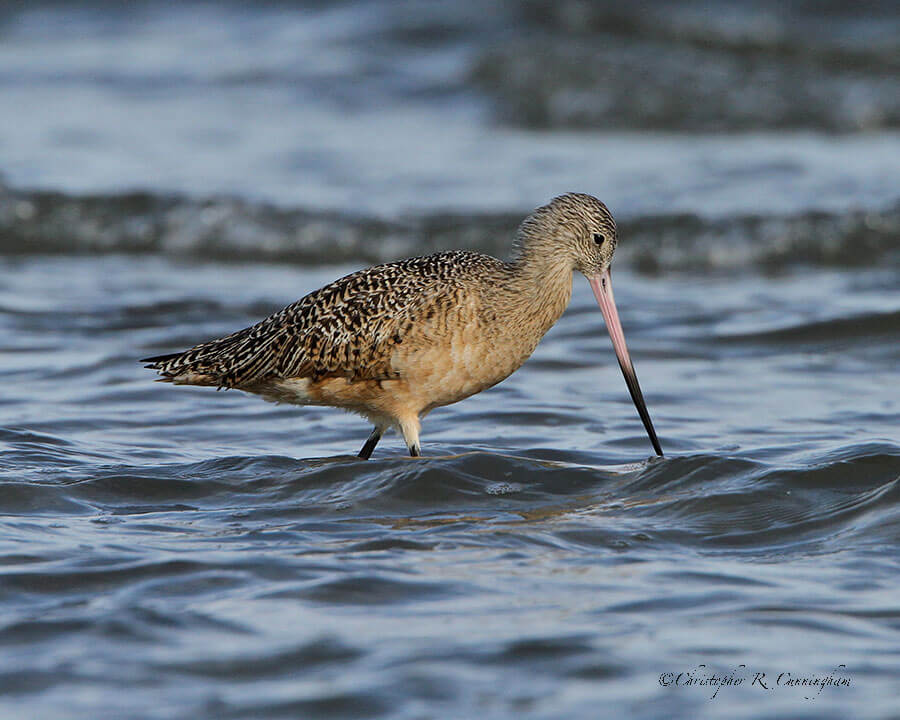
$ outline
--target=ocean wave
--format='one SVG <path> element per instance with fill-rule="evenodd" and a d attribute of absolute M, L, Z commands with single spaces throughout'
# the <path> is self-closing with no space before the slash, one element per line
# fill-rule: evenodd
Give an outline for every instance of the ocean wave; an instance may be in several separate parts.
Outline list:
<path fill-rule="evenodd" d="M 789 344 L 811 344 L 862 339 L 872 340 L 885 336 L 900 337 L 900 311 L 892 312 L 870 312 L 815 321 L 809 321 L 778 328 L 752 332 L 722 335 L 719 342 L 736 344 L 753 343 L 762 343 L 783 346 Z"/>
<path fill-rule="evenodd" d="M 185 196 L 138 193 L 119 195 L 70 195 L 53 192 L 14 191 L 0 187 L 0 253 L 7 255 L 143 253 L 196 259 L 280 262 L 310 264 L 373 263 L 454 248 L 467 248 L 505 256 L 523 213 L 421 214 L 390 220 L 334 212 L 283 208 L 231 197 L 196 199 Z M 645 273 L 753 270 L 768 272 L 803 266 L 840 268 L 892 264 L 900 262 L 900 202 L 881 210 L 706 218 L 691 214 L 642 216 L 621 219 L 618 261 Z"/>
<path fill-rule="evenodd" d="M 900 506 L 900 450 L 895 444 L 872 442 L 834 448 L 800 463 L 773 463 L 746 456 L 711 453 L 688 454 L 623 466 L 596 466 L 484 452 L 424 458 L 414 463 L 405 458 L 385 458 L 363 462 L 354 457 L 295 460 L 282 456 L 226 457 L 201 462 L 151 466 L 89 465 L 52 472 L 40 480 L 3 479 L 0 513 L 34 513 L 79 516 L 101 514 L 94 522 L 117 522 L 116 518 L 151 515 L 166 523 L 185 513 L 202 518 L 234 512 L 244 526 L 256 528 L 290 520 L 301 528 L 329 523 L 338 535 L 355 523 L 391 524 L 412 532 L 445 526 L 448 534 L 465 536 L 467 527 L 487 522 L 499 536 L 493 540 L 514 547 L 523 542 L 550 542 L 565 546 L 599 545 L 620 549 L 643 543 L 751 548 L 762 552 L 771 547 L 829 545 L 865 527 L 869 542 L 880 532 L 885 543 L 897 541 L 896 515 Z M 544 530 L 530 539 L 517 534 L 536 522 Z M 428 548 L 428 539 L 410 536 L 403 539 Z M 242 542 L 253 539 L 239 532 L 232 540 Z"/>
<path fill-rule="evenodd" d="M 813 128 L 844 132 L 900 126 L 900 88 L 897 5 L 890 3 L 871 3 L 864 14 L 842 4 L 723 3 L 719 12 L 706 12 L 689 3 L 599 3 L 569 0 L 562 2 L 527 2 L 517 5 L 520 32 L 509 34 L 484 51 L 472 68 L 470 80 L 493 100 L 500 119 L 509 124 L 540 128 L 666 128 L 693 132 L 747 129 Z"/>

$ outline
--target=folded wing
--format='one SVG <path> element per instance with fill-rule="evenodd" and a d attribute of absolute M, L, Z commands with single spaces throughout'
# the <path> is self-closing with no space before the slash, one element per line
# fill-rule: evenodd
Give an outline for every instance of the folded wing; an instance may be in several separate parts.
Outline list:
<path fill-rule="evenodd" d="M 184 352 L 146 358 L 147 367 L 158 371 L 163 380 L 180 384 L 211 385 L 224 388 L 245 387 L 276 378 L 302 378 L 345 377 L 351 380 L 383 380 L 400 376 L 390 362 L 396 346 L 408 339 L 420 319 L 429 315 L 439 305 L 453 302 L 453 297 L 459 289 L 453 275 L 442 270 L 471 257 L 480 261 L 485 257 L 469 253 L 452 252 L 377 266 L 351 274 L 312 293 L 256 324 L 227 336 L 198 345 Z"/>

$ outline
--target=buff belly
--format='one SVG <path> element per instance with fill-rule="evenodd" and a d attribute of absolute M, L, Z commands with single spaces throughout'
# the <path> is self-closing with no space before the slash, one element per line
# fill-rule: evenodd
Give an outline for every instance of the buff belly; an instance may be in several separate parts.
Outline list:
<path fill-rule="evenodd" d="M 318 379 L 302 378 L 277 379 L 242 389 L 257 394 L 270 401 L 302 405 L 332 406 L 355 412 L 375 420 L 388 420 L 392 423 L 398 418 L 423 415 L 435 408 L 454 403 L 479 392 L 503 380 L 518 368 L 527 357 L 524 353 L 511 354 L 498 347 L 501 343 L 487 342 L 464 330 L 449 345 L 427 344 L 414 347 L 410 344 L 396 352 L 392 364 L 400 377 L 396 379 L 372 380 L 352 380 L 340 377 Z"/>

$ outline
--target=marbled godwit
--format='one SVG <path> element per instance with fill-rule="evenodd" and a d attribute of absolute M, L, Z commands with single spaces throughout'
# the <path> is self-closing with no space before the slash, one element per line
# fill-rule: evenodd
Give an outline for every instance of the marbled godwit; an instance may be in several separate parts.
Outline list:
<path fill-rule="evenodd" d="M 387 428 L 398 427 L 412 456 L 419 456 L 420 419 L 434 408 L 454 403 L 499 383 L 521 366 L 566 308 L 571 296 L 573 270 L 586 275 L 604 316 L 627 385 L 657 455 L 663 454 L 638 384 L 614 302 L 609 267 L 617 242 L 616 224 L 605 205 L 590 195 L 569 193 L 556 198 L 527 217 L 518 230 L 511 259 L 507 263 L 483 254 L 463 251 L 445 252 L 372 267 L 341 278 L 251 327 L 182 352 L 144 359 L 169 383 L 241 389 L 277 402 L 341 407 L 369 418 L 375 427 L 358 455 L 367 460 Z"/>

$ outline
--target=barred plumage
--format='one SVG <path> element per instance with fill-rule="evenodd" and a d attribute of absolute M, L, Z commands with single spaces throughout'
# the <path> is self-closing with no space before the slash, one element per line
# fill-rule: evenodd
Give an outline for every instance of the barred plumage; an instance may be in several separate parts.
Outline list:
<path fill-rule="evenodd" d="M 459 303 L 459 294 L 466 292 L 466 281 L 491 275 L 500 281 L 506 272 L 505 264 L 492 257 L 472 252 L 452 251 L 367 268 L 342 278 L 312 293 L 256 324 L 227 336 L 201 344 L 182 353 L 146 358 L 148 368 L 158 370 L 164 379 L 176 382 L 182 376 L 191 378 L 190 384 L 207 384 L 225 388 L 247 386 L 276 378 L 311 378 L 344 377 L 354 381 L 396 379 L 400 374 L 390 363 L 393 351 L 423 318 L 427 320 Z"/>

